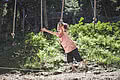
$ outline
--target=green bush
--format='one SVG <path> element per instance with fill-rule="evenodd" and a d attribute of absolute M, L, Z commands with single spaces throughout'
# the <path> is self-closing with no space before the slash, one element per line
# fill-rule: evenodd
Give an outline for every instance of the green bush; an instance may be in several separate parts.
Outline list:
<path fill-rule="evenodd" d="M 68 31 L 73 40 L 75 40 L 76 43 L 81 54 L 83 58 L 105 64 L 106 65 L 110 65 L 115 64 L 116 66 L 120 65 L 120 35 L 119 37 L 120 32 L 119 27 L 120 29 L 120 22 L 114 23 L 106 23 L 98 21 L 99 22 L 95 24 L 95 27 L 93 23 L 83 23 L 84 18 L 81 18 L 78 24 L 72 25 L 71 24 Z M 50 69 L 55 69 L 59 68 L 62 64 L 64 56 L 62 54 L 63 52 L 61 47 L 59 44 L 56 36 L 45 34 L 40 33 L 38 34 L 31 33 L 27 35 L 25 41 L 25 49 L 26 54 L 28 54 L 25 62 L 24 67 L 45 69 L 49 70 Z"/>
<path fill-rule="evenodd" d="M 73 37 L 77 44 L 79 48 L 79 50 L 82 56 L 86 59 L 96 61 L 100 63 L 103 63 L 107 65 L 115 64 L 120 65 L 120 38 L 119 34 L 120 30 L 119 27 L 120 29 L 120 22 L 114 23 L 103 23 L 105 22 L 101 23 L 99 20 L 95 25 L 95 27 L 93 23 L 91 23 L 83 24 L 82 20 L 84 20 L 82 17 L 78 24 L 72 25 L 70 25 L 69 30 L 69 34 Z"/>
<path fill-rule="evenodd" d="M 46 37 L 41 33 L 35 35 L 34 33 L 29 33 L 31 34 L 28 34 L 25 43 L 26 41 L 26 50 L 29 52 L 27 52 L 30 56 L 27 58 L 25 63 L 24 66 L 24 67 L 28 68 L 26 67 L 33 68 L 38 68 L 46 70 L 47 68 L 47 70 L 52 69 L 58 68 L 63 61 L 63 56 L 61 52 L 59 50 L 61 49 L 59 44 L 57 40 L 56 42 L 56 37 L 52 37 L 51 39 L 47 39 L 47 37 Z"/>

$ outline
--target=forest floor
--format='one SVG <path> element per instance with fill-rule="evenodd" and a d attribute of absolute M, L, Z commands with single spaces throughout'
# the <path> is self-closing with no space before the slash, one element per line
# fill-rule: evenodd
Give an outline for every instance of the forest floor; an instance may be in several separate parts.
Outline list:
<path fill-rule="evenodd" d="M 0 80 L 120 80 L 120 69 L 114 68 L 113 67 L 105 68 L 95 63 L 91 63 L 87 65 L 87 67 L 78 68 L 80 67 L 75 68 L 78 70 L 75 72 L 71 72 L 71 67 L 68 68 L 68 66 L 64 66 L 59 69 L 59 70 L 48 72 L 32 72 L 26 71 L 28 72 L 14 70 L 9 72 L 3 73 L 0 74 Z"/>

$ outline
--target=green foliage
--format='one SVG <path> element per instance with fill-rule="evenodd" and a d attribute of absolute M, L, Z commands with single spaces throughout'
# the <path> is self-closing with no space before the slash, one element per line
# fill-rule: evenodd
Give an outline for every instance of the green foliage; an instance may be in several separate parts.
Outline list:
<path fill-rule="evenodd" d="M 48 70 L 50 69 L 54 69 L 59 67 L 63 60 L 63 57 L 60 51 L 58 50 L 60 50 L 60 46 L 58 42 L 56 41 L 56 37 L 53 37 L 51 41 L 51 39 L 47 39 L 47 37 L 46 37 L 42 34 L 40 33 L 36 35 L 33 33 L 29 33 L 31 34 L 28 34 L 25 43 L 26 41 L 26 46 L 29 46 L 29 48 L 27 48 L 29 52 L 26 52 L 31 55 L 27 58 L 27 59 L 25 63 L 24 67 L 37 68 Z"/>
<path fill-rule="evenodd" d="M 83 22 L 84 18 L 81 18 L 78 24 L 72 25 L 70 25 L 69 29 L 69 33 L 71 36 L 73 40 L 75 40 L 81 55 L 86 59 L 95 61 L 99 63 L 105 64 L 110 66 L 110 65 L 114 64 L 114 66 L 116 66 L 120 65 L 120 54 L 119 56 L 120 50 L 120 45 L 119 26 L 120 22 L 114 23 L 103 23 L 99 21 L 96 23 L 95 28 L 93 23 L 88 24 L 84 24 Z M 43 67 L 48 70 L 53 68 L 55 69 L 60 67 L 64 57 L 61 53 L 62 53 L 62 50 L 57 40 L 57 37 L 49 35 L 50 36 L 46 36 L 40 33 L 36 35 L 33 33 L 29 33 L 27 37 L 25 43 L 26 41 L 26 46 L 29 46 L 28 51 L 27 53 L 30 54 L 30 53 L 34 54 L 33 56 L 29 56 L 26 61 L 25 65 L 24 65 L 25 67 L 40 68 L 42 69 Z M 31 61 L 32 60 L 34 61 Z"/>
<path fill-rule="evenodd" d="M 76 0 L 65 0 L 65 11 L 67 12 L 71 12 L 76 11 L 74 12 L 79 11 L 80 7 L 79 8 L 78 1 Z"/>
<path fill-rule="evenodd" d="M 83 25 L 83 22 L 81 22 L 85 19 L 81 18 L 78 24 L 73 25 L 75 26 L 71 25 L 72 27 L 69 28 L 72 29 L 68 32 L 70 32 L 72 36 L 77 35 L 81 32 L 82 33 L 84 34 L 82 35 L 94 36 L 97 32 L 97 34 L 107 36 L 107 35 L 111 36 L 115 35 L 119 36 L 120 30 L 119 32 L 120 26 L 119 27 L 120 23 L 119 21 L 116 23 L 108 23 L 110 22 L 104 23 L 105 22 L 101 23 L 99 20 L 95 25 L 95 27 L 93 23 L 90 23 Z"/>
<path fill-rule="evenodd" d="M 94 25 L 93 23 L 87 24 L 83 24 L 82 20 L 84 19 L 82 18 L 81 18 L 78 24 L 72 25 L 70 26 L 69 31 L 70 35 L 74 37 L 74 40 L 76 40 L 76 42 L 79 48 L 79 50 L 82 56 L 84 56 L 84 58 L 91 60 L 97 61 L 99 63 L 103 63 L 108 65 L 115 64 L 120 65 L 119 62 L 120 62 L 120 58 L 118 57 L 120 57 L 119 52 L 120 54 L 120 35 L 119 37 L 120 31 L 120 26 L 119 24 L 120 22 L 115 23 L 111 23 L 107 22 L 108 23 L 103 23 L 99 21 L 98 22 L 95 26 L 95 27 L 94 29 Z"/>
<path fill-rule="evenodd" d="M 77 17 L 78 19 L 80 15 L 79 15 L 81 7 L 80 8 L 78 0 L 65 0 L 65 8 L 64 6 L 65 15 L 69 16 L 69 20 L 70 19 L 69 21 L 74 21 L 72 22 L 74 23 L 78 22 Z"/>

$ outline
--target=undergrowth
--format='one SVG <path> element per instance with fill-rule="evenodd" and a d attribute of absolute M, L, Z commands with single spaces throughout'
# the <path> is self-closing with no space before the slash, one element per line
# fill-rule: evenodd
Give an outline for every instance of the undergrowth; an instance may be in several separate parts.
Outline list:
<path fill-rule="evenodd" d="M 84 18 L 81 18 L 78 24 L 72 25 L 69 26 L 69 30 L 68 31 L 71 37 L 75 42 L 76 43 L 78 48 L 81 55 L 84 59 L 89 60 L 95 61 L 99 64 L 103 64 L 107 66 L 119 67 L 120 65 L 120 30 L 120 21 L 119 21 L 116 23 L 110 23 L 108 22 L 106 23 L 98 21 L 95 25 L 95 27 L 93 23 L 83 23 Z M 63 50 L 58 41 L 58 38 L 55 36 L 48 34 L 39 32 L 38 34 L 31 32 L 25 36 L 24 40 L 20 40 L 22 41 L 20 42 L 16 40 L 15 44 L 9 51 L 11 55 L 11 57 L 10 58 L 14 60 L 23 68 L 35 68 L 39 69 L 48 70 L 46 71 L 57 69 L 62 66 L 63 66 L 64 58 Z M 55 31 L 54 29 L 53 31 Z"/>
<path fill-rule="evenodd" d="M 110 66 L 119 67 L 120 63 L 120 34 L 120 22 L 114 23 L 110 23 L 108 22 L 106 23 L 98 21 L 95 25 L 95 27 L 93 23 L 83 23 L 84 18 L 81 18 L 78 24 L 72 25 L 69 26 L 69 30 L 68 31 L 70 35 L 77 45 L 78 49 L 79 49 L 80 53 L 84 59 L 95 61 L 100 64 L 100 63 L 105 65 Z M 32 33 L 28 35 L 26 41 L 27 46 L 32 46 L 29 50 L 30 52 L 28 53 L 33 52 L 31 53 L 35 52 L 35 53 L 39 60 L 34 60 L 34 62 L 32 62 L 30 61 L 31 55 L 26 61 L 24 67 L 36 67 L 40 68 L 41 65 L 47 68 L 48 69 L 56 68 L 56 69 L 61 66 L 64 60 L 64 55 L 62 54 L 63 52 L 61 47 L 58 42 L 58 38 L 55 36 L 51 35 L 47 36 L 49 34 L 45 35 L 44 35 L 40 33 L 36 35 L 33 33 Z M 37 51 L 34 51 L 35 49 Z M 34 59 L 36 59 L 35 57 Z"/>
<path fill-rule="evenodd" d="M 120 35 L 119 36 L 120 32 L 120 21 L 116 23 L 110 23 L 108 22 L 106 23 L 98 21 L 95 25 L 95 27 L 93 23 L 89 23 L 89 24 L 87 23 L 83 24 L 82 20 L 84 20 L 84 18 L 81 18 L 81 19 L 78 24 L 72 25 L 70 25 L 69 32 L 72 37 L 73 35 L 73 38 L 76 42 L 77 46 L 78 44 L 79 50 L 82 56 L 86 59 L 95 61 L 99 63 L 106 64 L 104 65 L 110 66 L 119 67 L 120 63 Z"/>

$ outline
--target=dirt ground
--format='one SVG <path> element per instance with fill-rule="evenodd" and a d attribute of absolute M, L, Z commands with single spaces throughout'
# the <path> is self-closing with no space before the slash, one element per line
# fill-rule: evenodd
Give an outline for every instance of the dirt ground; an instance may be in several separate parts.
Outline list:
<path fill-rule="evenodd" d="M 1 70 L 0 74 L 1 72 L 0 76 L 0 80 L 120 80 L 120 69 L 111 67 L 107 68 L 105 68 L 93 62 L 89 62 L 91 63 L 87 64 L 87 67 L 86 65 L 81 67 L 76 67 L 76 71 L 73 72 L 70 66 L 67 66 L 65 65 L 57 70 L 56 70 L 49 72 L 40 72 L 36 71 L 38 72 L 34 71 L 36 72 L 32 71 L 34 72 L 28 71 L 12 70 L 12 71 L 1 73 L 2 72 Z"/>
<path fill-rule="evenodd" d="M 29 73 L 25 74 L 17 72 L 15 73 L 9 73 L 1 74 L 0 76 L 0 80 L 120 80 L 120 71 L 116 71 L 112 72 L 107 72 L 96 74 L 91 72 L 87 72 L 75 73 L 70 72 L 72 73 L 58 73 L 56 74 L 48 72 L 43 72 L 33 73 Z"/>

